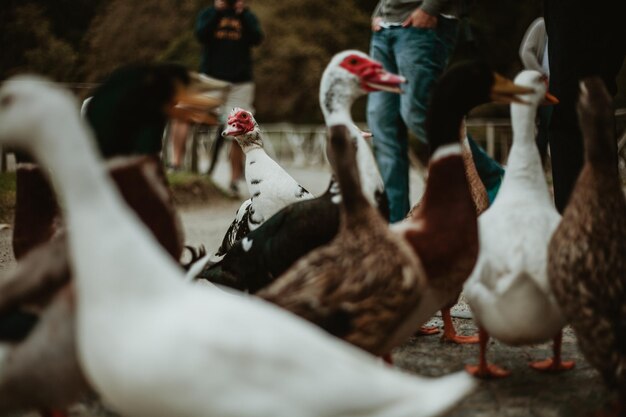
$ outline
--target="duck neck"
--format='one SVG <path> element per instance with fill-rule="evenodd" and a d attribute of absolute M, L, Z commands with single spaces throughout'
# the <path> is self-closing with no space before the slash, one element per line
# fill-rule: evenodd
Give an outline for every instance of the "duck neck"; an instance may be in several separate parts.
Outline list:
<path fill-rule="evenodd" d="M 253 150 L 259 149 L 263 150 L 263 139 L 260 131 L 256 130 L 247 134 L 243 137 L 236 137 L 237 142 L 241 147 L 243 152 L 247 154 L 249 152 Z"/>
<path fill-rule="evenodd" d="M 429 165 L 429 173 L 419 215 L 427 215 L 431 210 L 436 213 L 447 213 L 451 215 L 462 211 L 474 213 L 475 209 L 465 172 L 465 168 L 462 153 L 462 146 L 459 142 L 438 147 L 432 156 Z"/>
<path fill-rule="evenodd" d="M 581 123 L 585 150 L 585 160 L 598 175 L 613 177 L 617 178 L 618 174 L 618 152 L 617 143 L 615 139 L 614 130 L 615 122 L 612 116 L 608 122 L 604 119 L 598 120 L 590 119 L 585 123 Z"/>
<path fill-rule="evenodd" d="M 384 184 L 370 146 L 364 138 L 359 130 L 354 126 L 354 122 L 351 116 L 351 106 L 356 98 L 351 94 L 346 93 L 340 94 L 331 94 L 327 91 L 322 90 L 320 97 L 326 126 L 343 125 L 347 127 L 357 146 L 356 163 L 361 184 L 361 189 L 368 201 L 373 205 L 377 205 L 376 194 L 384 192 Z"/>
<path fill-rule="evenodd" d="M 347 226 L 358 220 L 367 210 L 370 206 L 362 191 L 359 172 L 357 166 L 355 144 L 355 133 L 359 135 L 352 126 L 343 124 L 329 125 L 330 134 L 329 137 L 329 150 L 332 154 L 331 159 L 333 167 L 341 192 L 342 224 Z"/>
<path fill-rule="evenodd" d="M 549 199 L 549 194 L 538 149 L 535 142 L 535 117 L 537 109 L 536 105 L 529 105 L 514 103 L 511 106 L 511 116 L 513 135 L 513 143 L 509 155 L 507 163 L 506 172 L 501 190 L 506 194 L 507 184 L 525 184 L 545 195 Z"/>
<path fill-rule="evenodd" d="M 108 305 L 112 302 L 121 303 L 123 299 L 131 302 L 139 293 L 143 296 L 162 289 L 170 283 L 165 280 L 159 280 L 157 271 L 175 271 L 177 267 L 166 253 L 149 235 L 146 228 L 128 208 L 114 185 L 102 161 L 98 156 L 95 144 L 90 131 L 77 116 L 66 121 L 63 141 L 53 137 L 59 134 L 57 125 L 43 130 L 44 142 L 55 145 L 35 150 L 35 157 L 46 167 L 50 167 L 49 173 L 51 181 L 58 194 L 68 230 L 68 238 L 73 270 L 77 284 L 79 306 L 89 306 L 88 310 L 99 305 Z M 103 276 L 106 270 L 106 279 L 90 279 L 92 275 Z M 149 264 L 147 271 L 141 266 Z"/>

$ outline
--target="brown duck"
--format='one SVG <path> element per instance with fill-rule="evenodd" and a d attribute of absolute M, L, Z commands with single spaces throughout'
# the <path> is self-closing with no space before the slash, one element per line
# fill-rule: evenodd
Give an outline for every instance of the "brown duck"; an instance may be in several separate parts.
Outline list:
<path fill-rule="evenodd" d="M 608 387 L 618 394 L 618 404 L 614 415 L 626 416 L 626 204 L 617 168 L 617 149 L 614 131 L 612 100 L 601 80 L 595 77 L 583 80 L 580 85 L 581 91 L 578 107 L 578 114 L 585 147 L 585 164 L 575 185 L 561 222 L 550 243 L 548 257 L 548 272 L 550 285 L 566 318 L 575 330 L 579 345 L 588 362 L 599 371 Z"/>

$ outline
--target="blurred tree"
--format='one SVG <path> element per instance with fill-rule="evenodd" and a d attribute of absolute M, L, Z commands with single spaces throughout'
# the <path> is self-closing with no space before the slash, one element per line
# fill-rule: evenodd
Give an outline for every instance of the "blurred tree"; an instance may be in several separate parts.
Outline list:
<path fill-rule="evenodd" d="M 4 12 L 0 39 L 3 46 L 0 62 L 0 76 L 4 78 L 16 72 L 36 72 L 60 81 L 72 79 L 76 74 L 77 53 L 71 45 L 58 37 L 52 32 L 50 20 L 45 16 L 43 7 L 34 3 L 26 3 Z"/>
<path fill-rule="evenodd" d="M 111 0 L 100 15 L 95 18 L 87 34 L 86 53 L 84 68 L 88 80 L 92 81 L 101 79 L 118 66 L 135 62 L 154 61 L 167 49 L 171 42 L 179 34 L 190 30 L 190 22 L 194 12 L 197 8 L 195 0 L 144 0 L 140 2 L 129 2 L 125 0 Z"/>
<path fill-rule="evenodd" d="M 256 67 L 257 95 L 256 101 L 259 119 L 265 121 L 288 120 L 294 122 L 319 122 L 322 118 L 318 100 L 318 88 L 321 74 L 332 55 L 342 50 L 350 48 L 367 51 L 369 43 L 369 15 L 357 8 L 355 0 L 345 0 L 338 2 L 326 2 L 322 8 L 318 0 L 292 0 L 279 2 L 255 2 L 254 6 L 266 35 L 265 41 L 256 51 L 257 62 Z M 357 120 L 364 118 L 356 116 Z"/>

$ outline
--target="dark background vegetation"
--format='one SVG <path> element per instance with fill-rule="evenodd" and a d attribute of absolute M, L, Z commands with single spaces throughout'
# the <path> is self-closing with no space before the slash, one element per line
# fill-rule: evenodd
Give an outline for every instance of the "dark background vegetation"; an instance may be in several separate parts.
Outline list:
<path fill-rule="evenodd" d="M 195 70 L 198 66 L 199 49 L 192 32 L 197 13 L 212 2 L 205 0 L 3 0 L 0 9 L 0 80 L 19 72 L 38 72 L 67 83 L 96 83 L 119 65 L 139 61 L 177 61 Z M 349 48 L 368 51 L 370 34 L 369 22 L 376 0 L 343 0 L 339 1 L 301 0 L 253 0 L 250 5 L 259 17 L 266 35 L 266 41 L 255 51 L 258 119 L 264 121 L 319 122 L 321 118 L 317 101 L 318 82 L 323 68 L 334 53 Z M 501 73 L 512 76 L 522 68 L 517 55 L 519 44 L 528 24 L 541 13 L 541 0 L 476 0 L 471 10 L 471 20 L 482 52 Z M 363 102 L 359 104 L 355 119 L 362 119 Z M 621 87 L 626 86 L 626 76 L 622 76 Z"/>

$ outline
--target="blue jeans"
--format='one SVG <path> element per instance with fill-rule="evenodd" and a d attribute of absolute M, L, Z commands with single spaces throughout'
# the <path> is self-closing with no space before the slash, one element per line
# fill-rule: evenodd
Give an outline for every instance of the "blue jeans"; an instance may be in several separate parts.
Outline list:
<path fill-rule="evenodd" d="M 402 87 L 405 93 L 400 95 L 386 92 L 374 92 L 369 94 L 367 110 L 367 122 L 372 131 L 376 158 L 385 186 L 390 206 L 390 222 L 396 222 L 404 218 L 410 209 L 408 171 L 409 167 L 408 154 L 408 134 L 407 127 L 422 141 L 427 143 L 425 128 L 426 111 L 433 83 L 444 70 L 456 39 L 457 27 L 457 20 L 439 17 L 437 28 L 429 29 L 393 27 L 374 32 L 371 41 L 370 56 L 382 63 L 386 70 L 402 75 L 408 80 Z"/>

